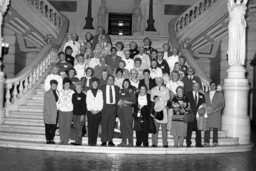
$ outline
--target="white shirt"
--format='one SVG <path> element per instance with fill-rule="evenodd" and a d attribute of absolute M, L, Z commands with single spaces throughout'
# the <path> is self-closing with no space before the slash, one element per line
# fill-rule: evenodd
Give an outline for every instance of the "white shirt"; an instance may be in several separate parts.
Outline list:
<path fill-rule="evenodd" d="M 110 101 L 110 87 L 108 84 L 106 87 L 106 104 L 111 104 L 115 104 L 116 103 L 115 94 L 115 89 L 113 84 L 111 87 L 112 91 L 112 95 L 113 99 L 112 103 Z"/>
<path fill-rule="evenodd" d="M 91 90 L 88 90 L 86 94 L 86 100 L 87 110 L 90 111 L 94 110 L 95 111 L 101 111 L 103 108 L 103 94 L 101 90 L 98 90 L 96 96 L 94 96 Z"/>
<path fill-rule="evenodd" d="M 70 40 L 69 41 L 65 43 L 63 50 L 64 52 L 67 46 L 71 46 L 71 47 L 73 51 L 71 55 L 74 57 L 79 54 L 80 54 L 80 43 L 76 41 L 72 42 L 74 41 Z"/>
<path fill-rule="evenodd" d="M 166 60 L 169 66 L 170 70 L 170 72 L 172 72 L 174 68 L 175 63 L 178 62 L 179 62 L 179 57 L 177 55 L 173 55 L 173 56 L 168 57 Z"/>
<path fill-rule="evenodd" d="M 123 61 L 125 59 L 125 55 L 124 55 L 123 51 L 117 51 L 117 56 L 120 56 Z"/>
<path fill-rule="evenodd" d="M 198 103 L 199 97 L 199 93 L 198 92 L 194 92 L 193 90 L 193 96 L 195 101 L 195 96 L 197 96 L 197 102 L 195 103 Z"/>
<path fill-rule="evenodd" d="M 169 52 L 164 52 L 164 54 L 163 59 L 167 60 L 169 58 L 168 53 Z"/>
<path fill-rule="evenodd" d="M 89 67 L 94 69 L 96 67 L 94 66 L 100 65 L 100 61 L 99 58 L 91 58 L 89 64 L 88 65 Z"/>
<path fill-rule="evenodd" d="M 150 59 L 148 55 L 144 53 L 143 55 L 138 54 L 134 57 L 134 61 L 136 58 L 140 58 L 142 61 L 141 66 L 143 69 L 147 69 L 150 68 L 151 63 Z"/>
<path fill-rule="evenodd" d="M 114 85 L 118 86 L 121 90 L 122 88 L 122 86 L 124 78 L 119 78 L 115 77 L 115 80 Z"/>
<path fill-rule="evenodd" d="M 125 69 L 127 69 L 129 71 L 134 68 L 134 60 L 129 58 L 130 59 L 123 59 L 123 60 L 126 64 Z"/>
<path fill-rule="evenodd" d="M 209 94 L 210 100 L 212 104 L 212 100 L 215 94 L 216 90 L 214 91 L 210 91 Z"/>
<path fill-rule="evenodd" d="M 85 63 L 81 64 L 79 63 L 74 65 L 74 69 L 76 70 L 77 75 L 76 76 L 79 80 L 83 77 L 85 73 L 86 65 Z"/>
<path fill-rule="evenodd" d="M 59 89 L 59 91 L 63 89 L 63 79 L 60 77 L 62 76 L 51 74 L 47 76 L 44 83 L 44 87 L 45 91 L 47 91 L 51 88 L 50 81 L 52 80 L 56 80 L 58 82 L 57 89 L 58 91 Z"/>
<path fill-rule="evenodd" d="M 68 90 L 66 90 L 62 89 L 59 93 L 59 99 L 57 103 L 57 107 L 60 111 L 67 112 L 73 111 L 72 95 L 74 94 L 74 91 L 70 89 Z"/>
<path fill-rule="evenodd" d="M 147 101 L 147 95 L 141 96 L 142 95 L 138 95 L 138 103 L 141 109 L 143 106 L 146 106 L 148 102 Z"/>
<path fill-rule="evenodd" d="M 135 80 L 137 81 L 135 82 L 130 79 L 131 85 L 135 87 L 137 90 L 139 85 L 139 80 Z"/>
<path fill-rule="evenodd" d="M 153 80 L 154 79 L 157 77 L 162 77 L 163 76 L 162 69 L 158 67 L 155 69 L 150 68 L 150 76 Z"/>
<path fill-rule="evenodd" d="M 176 91 L 177 87 L 181 86 L 184 87 L 184 83 L 181 81 L 174 82 L 171 80 L 169 80 L 166 85 L 167 88 L 175 94 L 176 94 Z"/>

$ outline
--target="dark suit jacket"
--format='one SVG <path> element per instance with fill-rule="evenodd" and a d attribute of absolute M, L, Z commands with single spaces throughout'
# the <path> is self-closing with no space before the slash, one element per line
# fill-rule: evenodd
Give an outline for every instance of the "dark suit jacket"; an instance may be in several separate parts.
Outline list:
<path fill-rule="evenodd" d="M 189 79 L 188 76 L 185 76 L 185 78 L 184 76 L 182 80 L 184 84 L 184 92 L 187 93 L 193 90 L 192 86 L 193 88 L 193 82 L 195 82 L 199 83 L 201 90 L 202 88 L 202 84 L 200 78 L 196 76 L 193 76 L 193 79 Z"/>
<path fill-rule="evenodd" d="M 87 85 L 87 81 L 88 81 L 86 77 L 82 77 L 81 80 L 83 86 L 83 90 L 86 91 L 88 91 L 91 87 L 91 82 L 92 78 L 90 79 L 89 80 L 89 87 L 85 86 Z"/>
<path fill-rule="evenodd" d="M 168 64 L 166 60 L 163 60 L 161 64 L 157 61 L 157 67 L 161 68 L 163 73 L 164 74 L 168 73 L 170 76 L 170 69 Z"/>
<path fill-rule="evenodd" d="M 118 86 L 114 85 L 113 85 L 115 89 L 115 97 L 116 101 L 115 105 L 117 106 L 117 104 L 119 100 L 119 96 L 120 88 Z M 106 105 L 106 89 L 107 85 L 103 85 L 100 87 L 100 91 L 101 89 L 103 93 L 103 97 L 104 105 Z"/>
<path fill-rule="evenodd" d="M 198 108 L 202 103 L 205 103 L 205 98 L 204 94 L 203 94 L 199 92 L 198 102 L 197 106 L 195 101 L 194 99 L 193 92 L 194 91 L 191 91 L 187 93 L 186 96 L 188 99 L 189 100 L 192 113 L 196 116 Z M 196 117 L 195 118 L 196 120 Z"/>
<path fill-rule="evenodd" d="M 156 86 L 155 80 L 151 78 L 149 78 L 149 90 L 150 90 L 154 87 Z M 137 87 L 140 87 L 142 85 L 146 85 L 145 82 L 145 80 L 143 79 L 139 81 L 139 86 Z"/>
<path fill-rule="evenodd" d="M 44 109 L 43 107 L 44 115 L 44 123 L 49 124 L 56 124 L 57 114 L 57 107 L 55 97 L 53 93 L 52 89 L 48 90 L 44 95 Z"/>
<path fill-rule="evenodd" d="M 147 120 L 150 115 L 151 105 L 152 107 L 152 102 L 150 98 L 150 96 L 151 95 L 147 94 L 147 103 L 149 104 L 141 108 L 141 114 L 143 118 L 141 118 Z M 137 92 L 136 97 L 136 103 L 134 105 L 134 114 L 136 115 L 139 109 L 138 106 L 138 95 L 139 95 Z"/>

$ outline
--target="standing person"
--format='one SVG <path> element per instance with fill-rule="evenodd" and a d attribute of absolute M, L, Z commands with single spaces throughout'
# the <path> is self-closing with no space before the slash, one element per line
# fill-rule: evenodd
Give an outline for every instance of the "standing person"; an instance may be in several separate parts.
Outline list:
<path fill-rule="evenodd" d="M 157 64 L 158 64 L 156 59 L 152 59 L 151 63 L 150 72 L 150 76 L 153 80 L 154 79 L 157 77 L 162 77 L 163 75 L 162 69 L 158 67 L 157 68 Z"/>
<path fill-rule="evenodd" d="M 210 91 L 206 93 L 205 92 L 205 97 L 206 103 L 208 107 L 208 111 L 207 112 L 208 116 L 207 123 L 207 131 L 205 131 L 204 138 L 204 146 L 208 147 L 210 142 L 210 134 L 211 128 L 213 131 L 213 146 L 217 146 L 218 144 L 218 129 L 220 129 L 221 125 L 221 112 L 223 109 L 225 105 L 223 93 L 218 91 L 217 90 L 217 83 L 215 82 L 211 82 L 210 85 Z"/>
<path fill-rule="evenodd" d="M 124 51 L 124 44 L 121 42 L 117 42 L 116 45 L 117 51 L 117 55 L 121 57 L 122 60 L 126 59 L 125 58 L 124 53 L 123 49 Z"/>
<path fill-rule="evenodd" d="M 61 76 L 59 74 L 58 76 L 59 68 L 57 65 L 54 65 L 51 71 L 51 75 L 50 73 L 46 78 L 44 83 L 44 87 L 45 91 L 46 91 L 50 90 L 51 86 L 50 85 L 50 81 L 52 80 L 56 80 L 58 82 L 57 86 L 57 90 L 60 90 L 58 91 L 62 90 L 63 80 Z"/>
<path fill-rule="evenodd" d="M 183 78 L 182 80 L 184 84 L 184 89 L 185 93 L 187 93 L 193 90 L 193 85 L 196 81 L 199 85 L 201 89 L 202 87 L 201 79 L 199 77 L 195 76 L 195 72 L 194 68 L 190 67 L 189 66 L 187 73 L 188 75 L 184 77 Z"/>
<path fill-rule="evenodd" d="M 68 78 L 72 81 L 72 84 L 70 88 L 73 90 L 75 90 L 75 83 L 78 82 L 79 82 L 79 80 L 76 76 L 76 70 L 74 68 L 70 68 L 68 71 L 68 75 L 67 73 Z"/>
<path fill-rule="evenodd" d="M 100 50 L 101 54 L 101 56 L 109 55 L 110 54 L 110 50 L 112 46 L 111 45 L 111 44 L 107 42 L 107 38 L 105 34 L 104 34 L 100 36 L 100 40 L 97 44 L 95 48 L 95 50 Z"/>
<path fill-rule="evenodd" d="M 106 34 L 105 33 L 105 31 L 103 27 L 101 26 L 99 26 L 97 30 L 97 34 L 93 37 L 93 42 L 92 47 L 94 50 L 96 46 L 100 41 L 101 37 L 104 33 L 106 36 L 106 40 L 108 40 L 106 42 L 110 44 L 112 47 L 112 42 L 110 36 Z"/>
<path fill-rule="evenodd" d="M 124 50 L 124 57 L 126 57 L 122 60 L 125 62 L 125 69 L 126 69 L 130 72 L 131 69 L 134 68 L 134 61 L 131 57 L 130 59 L 131 52 L 128 50 Z"/>
<path fill-rule="evenodd" d="M 168 108 L 172 110 L 172 118 L 171 131 L 170 129 L 171 135 L 175 136 L 174 137 L 174 147 L 183 147 L 184 138 L 186 137 L 187 133 L 187 123 L 184 122 L 184 115 L 190 112 L 190 105 L 189 101 L 184 95 L 184 89 L 182 86 L 178 86 L 176 90 L 176 92 L 177 96 L 176 96 L 171 100 L 169 100 L 167 104 Z"/>
<path fill-rule="evenodd" d="M 117 115 L 117 104 L 119 100 L 119 92 L 120 88 L 119 87 L 114 85 L 114 77 L 111 75 L 110 74 L 107 78 L 107 84 L 100 87 L 101 91 L 102 89 L 104 102 L 102 113 L 102 134 L 101 136 L 102 146 L 106 146 L 108 141 L 108 146 L 115 146 L 115 144 L 113 142 L 113 138 L 115 122 L 115 119 Z"/>
<path fill-rule="evenodd" d="M 161 124 L 162 134 L 163 147 L 167 148 L 168 147 L 167 134 L 167 103 L 170 98 L 169 93 L 169 89 L 163 86 L 164 81 L 163 78 L 159 77 L 158 76 L 155 80 L 157 86 L 151 89 L 151 101 L 153 101 L 155 103 L 154 108 L 154 112 L 162 112 L 163 114 L 163 118 L 164 119 L 160 120 L 155 119 L 155 123 L 157 131 L 157 133 L 153 134 L 152 137 L 152 143 L 153 143 L 152 147 L 157 147 L 158 141 L 158 131 Z"/>
<path fill-rule="evenodd" d="M 132 106 L 135 102 L 135 91 L 134 87 L 132 87 L 129 79 L 126 79 L 123 81 L 122 88 L 120 91 L 118 105 L 118 116 L 120 120 L 120 128 L 121 130 L 122 142 L 117 146 L 122 147 L 126 146 L 130 147 L 133 147 L 133 121 L 132 110 Z M 127 143 L 127 138 L 128 140 L 128 146 Z"/>
<path fill-rule="evenodd" d="M 80 43 L 78 41 L 78 35 L 76 33 L 72 33 L 71 36 L 71 40 L 68 41 L 64 44 L 63 51 L 65 50 L 67 46 L 70 46 L 72 49 L 73 50 L 71 55 L 74 57 L 79 54 L 80 54 Z"/>
<path fill-rule="evenodd" d="M 85 73 L 85 69 L 87 68 L 87 64 L 85 62 L 83 55 L 78 55 L 76 56 L 77 62 L 78 63 L 74 65 L 74 69 L 75 69 L 77 74 L 76 76 L 80 81 L 83 76 L 84 78 Z"/>
<path fill-rule="evenodd" d="M 170 75 L 170 69 L 168 63 L 167 64 L 166 60 L 163 59 L 163 52 L 158 52 L 157 55 L 157 67 L 161 68 L 162 70 L 163 75 L 167 74 Z"/>
<path fill-rule="evenodd" d="M 143 79 L 139 81 L 139 86 L 137 87 L 142 87 L 140 86 L 145 85 L 147 88 L 148 93 L 150 94 L 152 87 L 153 89 L 156 85 L 155 80 L 150 77 L 150 71 L 149 69 L 145 69 L 144 71 L 143 69 Z"/>
<path fill-rule="evenodd" d="M 83 92 L 85 92 L 86 94 L 87 90 L 88 90 L 90 89 L 92 77 L 94 74 L 94 70 L 92 68 L 88 67 L 89 68 L 86 68 L 85 72 L 85 76 L 81 78 L 81 80 L 83 87 Z"/>
<path fill-rule="evenodd" d="M 148 54 L 145 53 L 144 48 L 145 47 L 141 46 L 139 48 L 139 54 L 137 54 L 134 58 L 134 60 L 138 58 L 141 59 L 141 66 L 143 69 L 147 69 L 150 68 L 151 62 Z"/>
<path fill-rule="evenodd" d="M 176 54 L 178 54 L 178 50 L 175 48 L 173 48 L 172 55 L 164 58 L 167 62 L 169 66 L 170 70 L 171 73 L 174 69 L 174 66 L 176 62 L 179 62 L 179 56 Z"/>
<path fill-rule="evenodd" d="M 118 68 L 118 65 L 121 60 L 121 57 L 117 55 L 117 49 L 114 47 L 113 47 L 110 49 L 111 55 L 106 56 L 106 64 L 110 66 L 113 70 L 113 71 Z"/>
<path fill-rule="evenodd" d="M 149 125 L 150 111 L 152 103 L 150 98 L 150 94 L 147 94 L 148 89 L 147 89 L 146 85 L 144 85 L 142 84 L 139 88 L 139 92 L 136 96 L 136 102 L 134 106 L 134 113 L 136 116 L 134 117 L 138 117 L 141 118 L 142 122 L 142 130 L 140 131 L 136 131 L 136 146 L 139 147 L 140 147 L 143 142 L 143 144 L 144 147 L 148 147 L 149 146 L 148 139 L 149 129 Z"/>
<path fill-rule="evenodd" d="M 131 85 L 135 87 L 137 90 L 139 86 L 138 71 L 135 69 L 131 69 L 130 74 L 130 79 Z"/>
<path fill-rule="evenodd" d="M 94 67 L 100 64 L 100 58 L 99 60 L 101 53 L 99 50 L 94 50 L 93 52 L 93 56 L 90 60 L 88 66 L 89 67 L 90 67 L 94 69 Z"/>
<path fill-rule="evenodd" d="M 73 51 L 71 47 L 72 46 L 66 46 L 65 51 L 66 61 L 67 61 L 73 65 L 74 67 L 74 59 L 75 61 L 74 56 L 72 56 Z"/>
<path fill-rule="evenodd" d="M 198 130 L 197 125 L 196 115 L 199 107 L 202 103 L 205 103 L 205 99 L 204 94 L 203 94 L 199 92 L 200 88 L 200 87 L 199 83 L 195 82 L 193 85 L 193 90 L 186 94 L 186 98 L 187 97 L 189 101 L 191 106 L 191 110 L 194 116 L 194 120 L 193 122 L 189 122 L 188 125 L 187 130 L 187 134 L 186 139 L 187 147 L 191 147 L 192 142 L 191 141 L 192 131 L 195 130 L 196 132 L 196 147 L 203 147 L 201 143 L 201 132 L 202 131 Z"/>
<path fill-rule="evenodd" d="M 166 87 L 170 90 L 171 96 L 172 97 L 174 97 L 176 94 L 176 89 L 181 86 L 182 87 L 184 87 L 184 83 L 183 82 L 179 80 L 180 75 L 178 71 L 173 71 L 171 74 L 171 79 L 167 82 Z"/>
<path fill-rule="evenodd" d="M 171 55 L 172 57 L 172 52 L 170 50 L 170 45 L 167 43 L 166 43 L 162 45 L 164 55 L 163 60 L 164 58 L 167 62 L 169 60 L 167 60 Z"/>
<path fill-rule="evenodd" d="M 88 116 L 88 145 L 91 146 L 96 146 L 97 144 L 97 142 L 98 130 L 101 119 L 101 112 L 103 108 L 103 94 L 101 90 L 99 90 L 99 80 L 96 78 L 92 78 L 91 85 L 92 88 L 89 91 L 88 89 L 86 101 L 88 113 L 87 118 Z"/>
<path fill-rule="evenodd" d="M 45 128 L 46 144 L 55 144 L 54 140 L 56 128 L 57 120 L 57 107 L 56 103 L 58 100 L 58 92 L 57 88 L 58 82 L 55 80 L 51 80 L 50 83 L 51 89 L 47 91 L 44 95 L 44 118 Z"/>
<path fill-rule="evenodd" d="M 64 78 L 63 83 L 63 88 L 59 93 L 59 99 L 57 103 L 58 104 L 59 114 L 59 124 L 60 140 L 60 144 L 62 145 L 66 145 L 68 144 L 71 127 L 71 124 L 73 116 L 73 109 L 72 96 L 74 93 L 74 91 L 70 89 L 70 85 L 72 84 L 71 80 L 68 78 Z"/>
<path fill-rule="evenodd" d="M 147 53 L 149 56 L 154 49 L 153 47 L 152 49 L 152 42 L 150 38 L 146 37 L 145 39 L 144 37 L 143 44 L 146 55 Z"/>
<path fill-rule="evenodd" d="M 73 111 L 73 118 L 75 133 L 75 142 L 70 144 L 75 145 L 81 145 L 82 143 L 82 130 L 85 123 L 85 116 L 87 111 L 86 106 L 86 96 L 82 91 L 82 84 L 81 82 L 77 82 L 75 86 L 76 92 L 72 95 Z"/>
<path fill-rule="evenodd" d="M 134 59 L 134 57 L 138 54 L 139 54 L 138 46 L 136 42 L 135 41 L 131 41 L 129 44 L 130 50 L 129 48 L 130 54 L 130 58 L 133 59 Z"/>
<path fill-rule="evenodd" d="M 106 60 L 103 56 L 101 59 L 100 57 L 100 64 L 96 66 L 95 65 L 94 72 L 94 77 L 101 78 L 101 75 L 102 71 L 106 69 L 110 75 L 111 73 L 112 75 L 113 70 L 112 69 L 109 65 L 106 64 Z"/>
<path fill-rule="evenodd" d="M 70 63 L 71 62 L 66 61 L 66 56 L 64 52 L 59 52 L 58 55 L 59 61 L 56 65 L 60 68 L 58 69 L 66 71 L 70 68 L 74 66 Z"/>

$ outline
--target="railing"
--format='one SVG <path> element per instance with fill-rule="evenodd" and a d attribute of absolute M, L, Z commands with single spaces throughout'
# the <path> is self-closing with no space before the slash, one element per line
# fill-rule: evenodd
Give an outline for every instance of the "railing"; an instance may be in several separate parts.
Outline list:
<path fill-rule="evenodd" d="M 26 0 L 29 2 L 42 14 L 47 18 L 48 18 L 49 21 L 59 28 L 62 26 L 62 17 L 60 13 L 46 0 Z"/>
<path fill-rule="evenodd" d="M 16 107 L 18 105 L 17 104 L 21 103 L 24 98 L 28 96 L 28 94 L 32 92 L 40 82 L 43 78 L 49 71 L 51 64 L 55 62 L 57 59 L 57 53 L 60 48 L 62 45 L 68 29 L 68 24 L 69 24 L 68 20 L 65 16 L 61 15 L 60 14 L 61 17 L 60 22 L 61 20 L 61 25 L 60 30 L 58 34 L 58 37 L 53 42 L 48 44 L 44 46 L 37 56 L 33 62 L 25 67 L 21 72 L 17 74 L 17 77 L 9 79 L 8 78 L 5 82 L 5 108 L 8 114 L 8 110 Z M 36 1 L 39 2 L 43 2 L 41 1 Z"/>
<path fill-rule="evenodd" d="M 188 9 L 176 19 L 175 26 L 175 32 L 179 32 L 184 29 L 192 22 L 196 19 L 211 7 L 215 4 L 217 0 L 200 0 L 197 2 L 192 6 Z"/>

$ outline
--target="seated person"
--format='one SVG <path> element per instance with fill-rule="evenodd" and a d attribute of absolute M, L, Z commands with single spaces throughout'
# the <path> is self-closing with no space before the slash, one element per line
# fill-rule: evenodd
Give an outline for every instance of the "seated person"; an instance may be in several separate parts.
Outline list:
<path fill-rule="evenodd" d="M 140 58 L 142 62 L 141 65 L 142 68 L 144 69 L 148 69 L 150 66 L 150 59 L 148 55 L 148 53 L 147 55 L 144 51 L 144 47 L 142 46 L 140 46 L 139 49 L 139 54 L 136 55 L 134 59 L 135 61 L 136 58 Z"/>
<path fill-rule="evenodd" d="M 149 69 L 145 69 L 144 71 L 143 69 L 143 73 L 144 79 L 140 80 L 139 82 L 139 86 L 140 88 L 143 84 L 144 85 L 146 86 L 148 91 L 149 92 L 146 92 L 150 94 L 150 90 L 154 87 L 156 86 L 155 81 L 155 80 L 150 77 L 150 71 Z"/>
<path fill-rule="evenodd" d="M 108 84 L 107 83 L 107 78 L 109 74 L 107 70 L 105 68 L 102 72 L 102 74 L 100 80 L 100 86 Z"/>
<path fill-rule="evenodd" d="M 152 51 L 155 49 L 151 47 L 152 45 L 152 43 L 151 38 L 150 40 L 147 36 L 145 39 L 144 37 L 143 44 L 144 50 L 146 54 L 150 55 L 151 54 L 151 50 Z"/>
<path fill-rule="evenodd" d="M 83 86 L 82 89 L 83 87 L 83 92 L 86 93 L 91 87 L 92 76 L 94 75 L 94 71 L 93 68 L 88 67 L 88 68 L 85 69 L 85 76 L 81 78 L 81 81 Z"/>
<path fill-rule="evenodd" d="M 165 74 L 166 74 L 170 75 L 170 69 L 168 64 L 163 58 L 163 52 L 158 52 L 157 57 L 157 67 L 161 68 L 164 75 Z"/>
<path fill-rule="evenodd" d="M 122 89 L 122 85 L 124 80 L 123 75 L 123 70 L 120 68 L 119 68 L 116 70 L 115 79 L 114 85 L 118 86 L 121 90 Z"/>
<path fill-rule="evenodd" d="M 187 93 L 193 90 L 193 85 L 194 83 L 198 83 L 201 90 L 202 88 L 202 86 L 201 79 L 195 75 L 195 71 L 194 68 L 190 67 L 188 69 L 188 75 L 184 77 L 183 78 L 182 80 L 184 84 L 184 92 Z"/>
<path fill-rule="evenodd" d="M 106 34 L 104 28 L 101 26 L 99 26 L 97 30 L 97 34 L 93 36 L 93 40 L 92 49 L 95 49 L 97 44 L 101 41 L 101 36 L 104 35 L 106 36 L 106 42 L 112 46 L 112 42 L 110 36 Z"/>
<path fill-rule="evenodd" d="M 163 59 L 165 59 L 167 62 L 167 60 L 171 55 L 172 57 L 172 52 L 170 50 L 170 45 L 167 43 L 165 43 L 164 45 L 163 43 L 163 47 L 162 45 L 163 49 L 164 56 Z"/>
<path fill-rule="evenodd" d="M 174 68 L 175 63 L 178 62 L 179 62 L 179 58 L 177 54 L 178 52 L 176 48 L 173 48 L 172 55 L 165 59 L 167 62 L 170 69 L 170 72 L 172 72 Z"/>
<path fill-rule="evenodd" d="M 124 61 L 126 65 L 125 64 L 125 69 L 126 69 L 130 72 L 131 69 L 134 68 L 134 60 L 130 58 L 130 51 L 128 50 L 124 50 L 124 54 L 125 58 L 122 60 Z"/>
<path fill-rule="evenodd" d="M 130 58 L 133 59 L 134 59 L 134 57 L 138 54 L 139 54 L 138 46 L 136 42 L 135 41 L 131 41 L 129 45 L 130 49 L 129 48 L 130 54 Z"/>
<path fill-rule="evenodd" d="M 121 57 L 122 60 L 126 59 L 125 58 L 124 51 L 123 53 L 124 48 L 124 44 L 122 42 L 118 42 L 116 43 L 117 55 Z"/>
<path fill-rule="evenodd" d="M 77 55 L 76 60 L 77 58 L 77 64 L 75 64 L 74 69 L 75 69 L 77 74 L 77 78 L 80 80 L 84 75 L 85 74 L 84 71 L 87 67 L 84 59 L 83 55 Z"/>
<path fill-rule="evenodd" d="M 79 80 L 76 76 L 76 70 L 73 68 L 69 68 L 68 72 L 67 70 L 67 75 L 68 77 L 72 82 L 71 86 L 70 84 L 70 89 L 74 90 L 75 92 L 75 83 L 78 82 L 79 82 Z"/>
<path fill-rule="evenodd" d="M 71 55 L 74 56 L 78 55 L 79 53 L 80 55 L 80 43 L 78 41 L 78 35 L 76 33 L 72 33 L 71 36 L 71 40 L 67 41 L 64 46 L 63 51 L 65 50 L 67 46 L 70 46 L 72 49 L 73 50 Z"/>
<path fill-rule="evenodd" d="M 154 79 L 157 77 L 162 77 L 163 76 L 162 69 L 158 67 L 157 66 L 157 60 L 156 59 L 152 59 L 151 64 L 151 66 L 149 70 L 150 70 L 150 76 L 153 80 Z"/>
<path fill-rule="evenodd" d="M 64 52 L 59 52 L 58 55 L 59 61 L 56 65 L 58 66 L 60 70 L 64 70 L 67 71 L 68 69 L 73 67 L 72 64 L 66 61 L 66 57 Z"/>
<path fill-rule="evenodd" d="M 94 77 L 96 77 L 100 79 L 101 78 L 101 74 L 104 69 L 106 69 L 110 75 L 111 73 L 112 75 L 112 68 L 108 65 L 107 65 L 105 60 L 107 60 L 103 57 L 101 58 L 100 59 L 100 65 L 95 66 L 94 71 Z"/>
<path fill-rule="evenodd" d="M 141 80 L 142 78 L 143 80 L 143 71 L 144 69 L 141 65 L 142 62 L 140 58 L 135 58 L 134 62 L 135 64 L 134 63 L 134 68 L 137 72 L 138 76 L 137 74 L 137 79 Z"/>
<path fill-rule="evenodd" d="M 158 60 L 157 59 L 157 55 L 158 51 L 156 50 L 152 50 L 150 56 L 149 56 L 151 61 L 154 59 Z"/>
<path fill-rule="evenodd" d="M 184 76 L 188 75 L 187 74 L 188 66 L 186 64 L 186 58 L 183 56 L 179 56 L 179 62 L 181 69 L 180 70 L 184 72 L 182 73 L 186 74 Z"/>
<path fill-rule="evenodd" d="M 110 66 L 111 67 L 113 71 L 118 68 L 118 65 L 121 60 L 121 57 L 117 55 L 117 49 L 114 47 L 113 47 L 110 49 L 111 55 L 106 56 L 106 64 Z"/>
<path fill-rule="evenodd" d="M 102 56 L 108 55 L 110 54 L 111 44 L 107 42 L 106 35 L 102 34 L 104 35 L 101 35 L 101 39 L 100 40 L 96 46 L 95 49 L 100 51 Z"/>
<path fill-rule="evenodd" d="M 93 52 L 93 56 L 90 60 L 88 64 L 88 67 L 93 68 L 98 65 L 100 64 L 100 58 L 99 60 L 101 53 L 99 50 L 94 50 Z"/>
<path fill-rule="evenodd" d="M 62 82 L 63 82 L 62 77 L 58 74 L 59 70 L 58 66 L 56 65 L 54 65 L 51 71 L 51 72 L 46 78 L 44 82 L 44 87 L 45 91 L 47 91 L 51 89 L 51 86 L 50 81 L 52 80 L 56 80 L 58 82 L 57 86 L 57 90 L 61 90 L 63 88 L 62 85 L 63 85 Z"/>
<path fill-rule="evenodd" d="M 139 79 L 137 78 L 138 74 L 138 71 L 136 69 L 132 69 L 130 72 L 130 79 L 131 85 L 137 89 L 139 88 Z"/>

